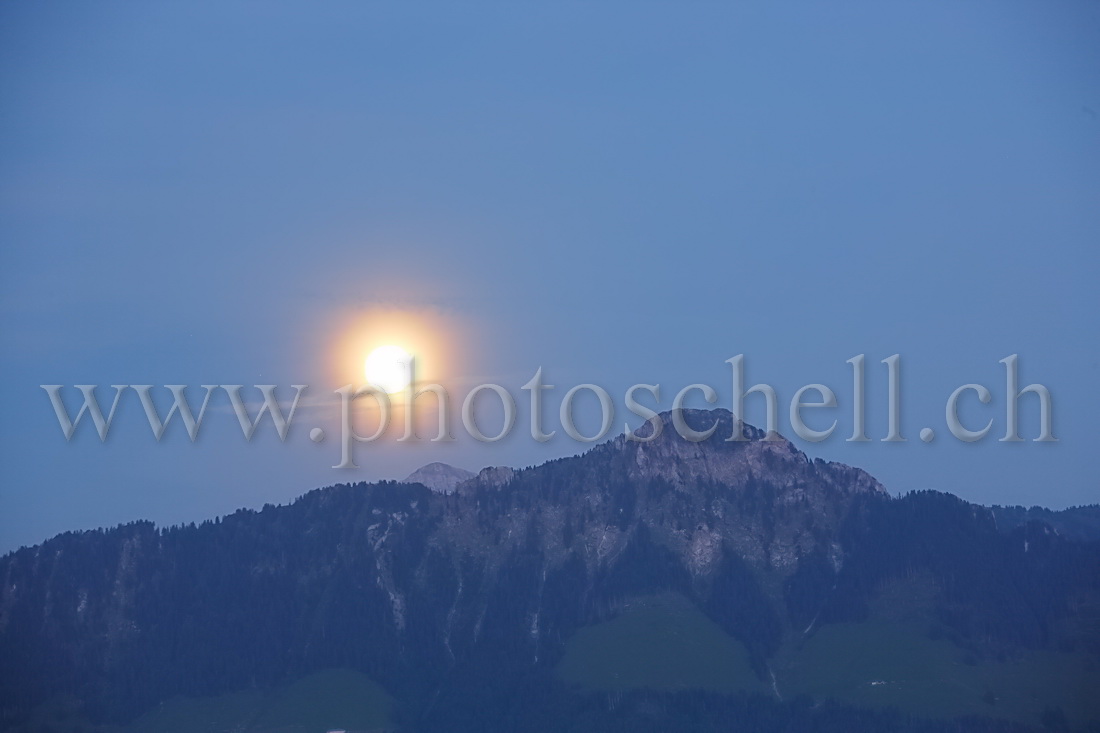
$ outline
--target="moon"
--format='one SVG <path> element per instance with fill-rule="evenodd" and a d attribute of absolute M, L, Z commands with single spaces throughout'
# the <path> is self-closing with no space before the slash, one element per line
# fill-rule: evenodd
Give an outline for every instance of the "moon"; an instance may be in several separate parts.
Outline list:
<path fill-rule="evenodd" d="M 385 345 L 376 348 L 367 356 L 364 369 L 367 382 L 389 394 L 394 394 L 402 391 L 412 382 L 412 364 L 413 356 L 403 348 L 395 345 Z"/>

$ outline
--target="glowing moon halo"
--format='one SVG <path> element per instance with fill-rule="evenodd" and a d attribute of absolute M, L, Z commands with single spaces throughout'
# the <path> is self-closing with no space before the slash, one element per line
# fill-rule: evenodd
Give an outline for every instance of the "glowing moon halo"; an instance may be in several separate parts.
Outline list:
<path fill-rule="evenodd" d="M 393 394 L 403 391 L 410 383 L 412 379 L 412 364 L 413 356 L 401 347 L 394 345 L 384 345 L 376 348 L 367 356 L 364 370 L 367 382 L 389 394 Z"/>

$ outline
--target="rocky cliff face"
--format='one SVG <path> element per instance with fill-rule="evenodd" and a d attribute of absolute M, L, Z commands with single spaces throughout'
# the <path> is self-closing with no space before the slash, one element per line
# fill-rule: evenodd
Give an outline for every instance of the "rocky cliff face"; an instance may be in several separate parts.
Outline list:
<path fill-rule="evenodd" d="M 811 460 L 786 439 L 739 422 L 728 410 L 683 410 L 684 421 L 694 430 L 703 431 L 715 426 L 714 433 L 706 441 L 692 442 L 679 436 L 670 413 L 660 415 L 661 430 L 653 439 L 654 423 L 648 423 L 635 433 L 640 440 L 618 437 L 584 455 L 520 472 L 504 468 L 486 469 L 457 489 L 464 495 L 474 496 L 511 487 L 537 487 L 562 469 L 570 473 L 572 491 L 552 495 L 538 507 L 539 520 L 532 524 L 527 511 L 510 513 L 505 535 L 526 541 L 525 532 L 536 531 L 538 546 L 564 552 L 574 549 L 557 541 L 569 521 L 580 519 L 580 549 L 591 570 L 623 550 L 633 528 L 644 525 L 695 574 L 706 574 L 718 557 L 721 546 L 729 547 L 752 565 L 788 573 L 802 556 L 823 551 L 838 566 L 842 561 L 836 530 L 856 496 L 887 496 L 880 483 L 864 471 L 841 464 Z M 731 441 L 734 430 L 740 430 L 744 441 Z M 461 512 L 449 519 L 461 525 Z M 454 542 L 471 533 L 458 532 Z M 627 492 L 615 489 L 629 484 Z"/>
<path fill-rule="evenodd" d="M 776 433 L 770 434 L 741 422 L 728 410 L 682 410 L 683 418 L 689 428 L 701 432 L 713 429 L 713 435 L 705 441 L 693 442 L 679 435 L 669 412 L 658 416 L 662 427 L 657 438 L 653 440 L 654 422 L 648 423 L 636 432 L 639 441 L 620 436 L 611 443 L 611 449 L 632 453 L 634 460 L 630 475 L 640 478 L 660 477 L 681 488 L 690 487 L 700 482 L 721 483 L 736 491 L 744 490 L 754 480 L 763 478 L 785 495 L 784 501 L 798 502 L 809 493 L 831 490 L 843 495 L 863 493 L 886 493 L 880 483 L 864 471 L 837 463 L 811 460 L 788 440 Z M 739 432 L 741 440 L 733 440 Z"/>

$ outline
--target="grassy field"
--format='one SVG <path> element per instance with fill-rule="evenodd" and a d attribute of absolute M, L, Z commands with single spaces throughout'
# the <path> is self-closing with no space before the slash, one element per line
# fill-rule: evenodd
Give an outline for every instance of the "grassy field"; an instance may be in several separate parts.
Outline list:
<path fill-rule="evenodd" d="M 1038 725 L 1045 708 L 1060 708 L 1071 722 L 1080 724 L 1100 717 L 1100 667 L 1085 654 L 1030 650 L 1008 661 L 980 660 L 946 640 L 934 640 L 928 636 L 937 591 L 929 576 L 916 576 L 882 586 L 871 606 L 871 618 L 864 623 L 827 625 L 815 630 L 808 638 L 792 635 L 773 663 L 782 693 L 828 697 L 859 705 L 890 706 L 927 716 L 983 715 Z"/>
<path fill-rule="evenodd" d="M 615 690 L 644 687 L 663 690 L 698 688 L 727 692 L 739 690 L 763 691 L 764 687 L 751 670 L 747 652 L 741 643 L 730 637 L 700 611 L 680 596 L 667 595 L 634 600 L 622 614 L 611 620 L 581 629 L 568 643 L 565 654 L 557 670 L 561 678 L 586 689 Z"/>
<path fill-rule="evenodd" d="M 1100 718 L 1100 670 L 1086 655 L 1035 650 L 1009 662 L 979 661 L 947 641 L 929 639 L 920 627 L 890 621 L 872 620 L 857 624 L 838 624 L 824 626 L 797 649 L 787 652 L 785 662 L 776 666 L 780 689 L 786 694 L 807 694 L 819 699 L 827 697 L 859 705 L 890 706 L 927 716 L 982 715 L 1038 724 L 1045 707 L 1061 708 L 1071 722 L 1079 723 Z"/>
<path fill-rule="evenodd" d="M 1033 650 L 1008 661 L 980 660 L 946 640 L 934 640 L 927 635 L 936 590 L 926 579 L 918 578 L 885 586 L 872 606 L 871 619 L 862 623 L 824 625 L 807 635 L 791 632 L 779 654 L 770 662 L 784 699 L 803 694 L 819 699 L 831 698 L 858 706 L 895 707 L 927 717 L 990 716 L 1036 725 L 1047 708 L 1060 709 L 1073 725 L 1100 719 L 1100 664 L 1084 654 Z M 667 690 L 698 688 L 727 692 L 740 690 L 772 693 L 771 685 L 758 680 L 750 668 L 746 649 L 682 597 L 669 595 L 635 600 L 616 618 L 581 629 L 570 640 L 557 671 L 560 677 L 587 690 L 617 690 L 636 688 Z"/>
<path fill-rule="evenodd" d="M 173 698 L 137 720 L 124 730 L 128 733 L 197 733 L 231 731 L 254 733 L 323 733 L 329 729 L 340 728 L 359 731 L 380 729 L 390 725 L 391 700 L 384 690 L 362 674 L 354 671 L 335 669 L 315 673 L 273 692 L 265 693 L 250 691 L 208 698 Z"/>

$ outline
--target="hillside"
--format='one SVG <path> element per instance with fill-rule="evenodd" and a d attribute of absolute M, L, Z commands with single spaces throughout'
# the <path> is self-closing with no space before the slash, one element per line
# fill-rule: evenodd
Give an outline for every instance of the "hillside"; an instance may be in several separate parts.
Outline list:
<path fill-rule="evenodd" d="M 60 536 L 0 558 L 0 719 L 8 730 L 29 730 L 34 717 L 64 707 L 89 725 L 125 724 L 172 701 L 276 690 L 327 670 L 356 670 L 393 699 L 392 725 L 409 730 L 607 730 L 610 710 L 637 730 L 673 717 L 705 731 L 721 709 L 779 731 L 796 719 L 808 730 L 856 719 L 867 730 L 938 730 L 936 719 L 978 715 L 1012 725 L 1083 725 L 1100 716 L 1086 690 L 1100 678 L 1100 545 L 1065 537 L 1039 518 L 1004 527 L 990 510 L 932 491 L 892 499 L 870 475 L 852 467 L 809 459 L 786 440 L 737 423 L 727 411 L 686 413 L 689 424 L 720 423 L 713 439 L 687 443 L 668 428 L 652 443 L 612 440 L 584 454 L 520 471 L 486 471 L 445 494 L 416 483 L 343 484 L 310 492 L 290 505 L 237 513 L 197 525 L 159 529 L 148 523 Z M 746 441 L 725 441 L 737 425 Z"/>

